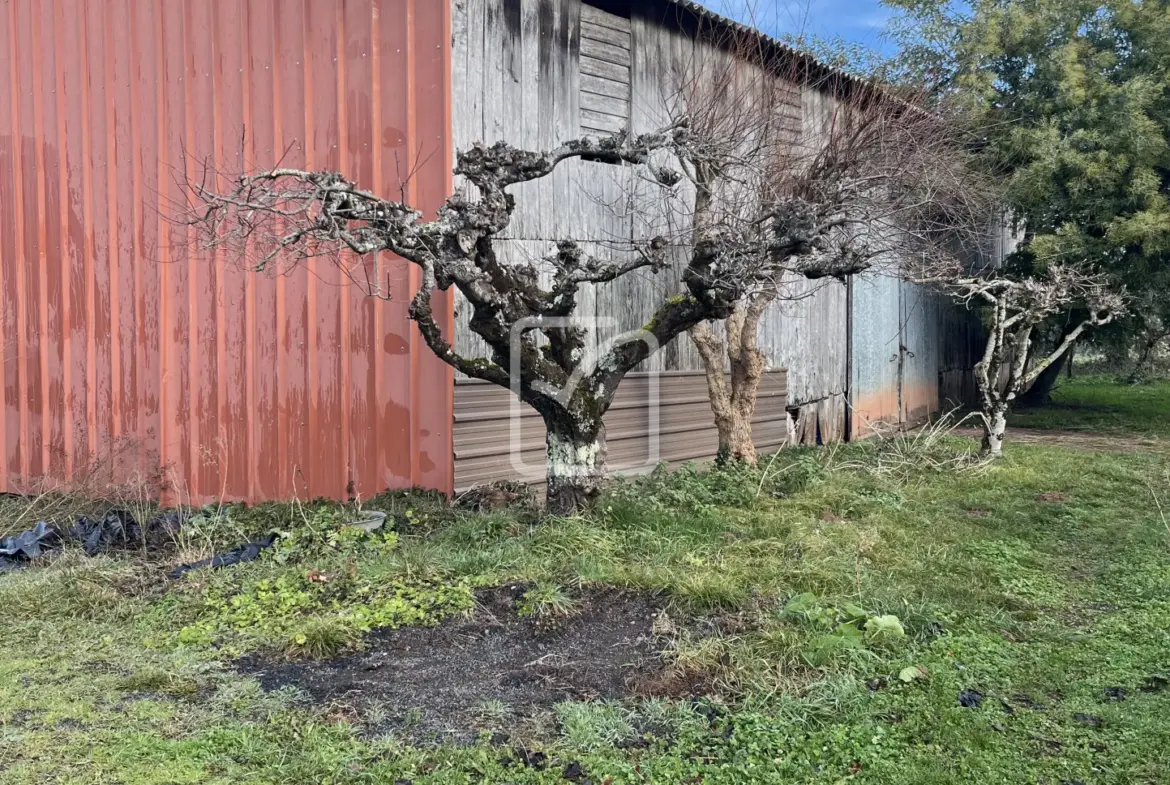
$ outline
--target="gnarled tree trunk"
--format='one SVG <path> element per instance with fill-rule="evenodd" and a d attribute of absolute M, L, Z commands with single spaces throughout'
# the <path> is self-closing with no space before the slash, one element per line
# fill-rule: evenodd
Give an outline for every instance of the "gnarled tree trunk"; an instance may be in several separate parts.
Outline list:
<path fill-rule="evenodd" d="M 1039 406 L 1049 402 L 1053 391 L 1066 364 L 1071 363 L 1073 344 L 1041 372 L 1024 392 L 1020 394 L 1018 401 L 1022 406 Z M 1063 328 L 1047 353 L 1055 352 L 1056 348 L 1061 346 L 1065 340 L 1075 327 L 1075 324 L 1068 324 Z"/>
<path fill-rule="evenodd" d="M 1159 344 L 1168 337 L 1170 337 L 1170 333 L 1156 332 L 1150 331 L 1147 335 L 1142 345 L 1142 349 L 1131 372 L 1126 378 L 1127 384 L 1137 384 L 1145 377 L 1146 367 Z"/>
<path fill-rule="evenodd" d="M 758 320 L 775 295 L 757 295 L 747 302 L 738 304 L 734 312 L 725 321 L 727 336 L 726 346 L 715 335 L 708 323 L 700 323 L 691 328 L 689 333 L 702 359 L 718 437 L 717 460 L 755 463 L 757 459 L 752 427 L 758 392 L 767 363 L 767 358 L 757 345 Z M 730 372 L 730 385 L 726 377 L 724 360 L 725 350 Z"/>
<path fill-rule="evenodd" d="M 571 515 L 581 509 L 599 493 L 605 476 L 606 451 L 604 425 L 597 431 L 579 428 L 566 418 L 554 417 L 545 419 L 547 452 L 546 467 L 546 512 L 555 515 Z"/>

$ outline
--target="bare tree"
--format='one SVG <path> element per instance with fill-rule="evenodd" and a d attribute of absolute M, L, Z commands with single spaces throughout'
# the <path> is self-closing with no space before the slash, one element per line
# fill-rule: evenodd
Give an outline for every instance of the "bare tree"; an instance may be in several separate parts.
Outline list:
<path fill-rule="evenodd" d="M 603 417 L 622 378 L 655 347 L 666 343 L 700 320 L 725 316 L 738 293 L 706 272 L 718 257 L 718 249 L 693 257 L 683 276 L 687 295 L 663 299 L 641 337 L 615 344 L 588 369 L 579 368 L 585 348 L 585 330 L 565 321 L 574 314 L 581 285 L 611 281 L 637 270 L 663 270 L 665 240 L 655 237 L 624 254 L 602 259 L 585 253 L 574 238 L 564 238 L 546 262 L 553 270 L 551 285 L 542 286 L 536 264 L 502 264 L 494 244 L 510 223 L 516 203 L 508 187 L 545 177 L 566 160 L 582 158 L 638 166 L 665 192 L 680 179 L 676 172 L 651 160 L 655 153 L 687 146 L 690 132 L 684 117 L 657 132 L 636 136 L 625 133 L 571 140 L 545 152 L 524 151 L 501 141 L 489 147 L 479 144 L 458 154 L 454 171 L 479 192 L 474 200 L 458 193 L 448 198 L 435 220 L 427 220 L 411 205 L 364 190 L 340 173 L 283 168 L 240 176 L 221 192 L 213 173 L 190 185 L 197 208 L 188 215 L 206 249 L 224 249 L 257 270 L 323 256 L 352 271 L 341 255 L 344 250 L 360 256 L 388 250 L 422 268 L 421 282 L 408 311 L 430 349 L 445 362 L 469 376 L 513 389 L 542 416 L 547 430 L 547 499 L 550 512 L 571 513 L 597 492 L 605 467 Z M 433 291 L 455 286 L 472 307 L 471 329 L 490 346 L 490 357 L 465 357 L 444 334 L 432 310 Z M 392 294 L 375 279 L 358 280 L 370 296 L 389 298 Z"/>
<path fill-rule="evenodd" d="M 459 152 L 454 171 L 479 192 L 475 199 L 457 193 L 446 200 L 436 219 L 427 221 L 411 205 L 366 191 L 338 172 L 277 168 L 227 180 L 208 167 L 202 180 L 189 184 L 195 207 L 187 216 L 206 250 L 220 250 L 244 260 L 253 271 L 323 256 L 339 265 L 373 297 L 391 296 L 378 280 L 361 277 L 369 266 L 346 264 L 342 251 L 362 256 L 387 250 L 421 267 L 422 277 L 409 311 L 431 351 L 460 372 L 512 389 L 541 415 L 546 427 L 548 509 L 556 513 L 571 513 L 597 492 L 605 471 L 604 416 L 623 377 L 652 352 L 702 321 L 730 317 L 737 304 L 777 287 L 784 271 L 778 262 L 820 253 L 820 262 L 801 271 L 811 277 L 852 272 L 855 254 L 829 252 L 825 221 L 842 231 L 848 222 L 817 210 L 817 203 L 801 197 L 757 199 L 760 192 L 770 193 L 780 160 L 760 169 L 743 148 L 765 149 L 773 144 L 774 126 L 728 125 L 711 104 L 695 118 L 685 112 L 697 104 L 678 101 L 669 120 L 658 132 L 575 139 L 545 152 L 526 151 L 503 142 Z M 585 252 L 578 238 L 564 237 L 550 256 L 538 262 L 552 279 L 544 285 L 537 263 L 503 264 L 495 246 L 509 225 L 516 205 L 508 187 L 549 176 L 562 162 L 582 158 L 632 166 L 658 193 L 663 213 L 686 213 L 679 232 L 651 236 L 624 249 L 612 248 L 603 259 Z M 640 332 L 605 349 L 591 364 L 585 363 L 587 328 L 572 322 L 581 286 L 608 282 L 637 271 L 665 273 L 677 279 Z M 469 328 L 489 346 L 490 357 L 465 357 L 443 334 L 430 306 L 433 292 L 456 287 L 473 309 Z M 684 266 L 671 264 L 682 252 Z"/>
<path fill-rule="evenodd" d="M 961 127 L 941 109 L 926 112 L 916 102 L 837 73 L 820 73 L 805 60 L 776 60 L 757 37 L 732 38 L 725 45 L 735 56 L 698 62 L 676 92 L 682 111 L 690 120 L 692 144 L 679 152 L 681 171 L 694 192 L 691 242 L 697 249 L 711 236 L 723 237 L 720 275 L 732 280 L 739 294 L 720 336 L 709 321 L 699 321 L 688 331 L 703 361 L 719 439 L 719 455 L 725 459 L 756 461 L 751 422 L 767 358 L 758 345 L 758 328 L 763 315 L 774 302 L 808 295 L 806 279 L 839 279 L 872 268 L 899 276 L 904 260 L 935 265 L 953 264 L 956 251 L 987 230 L 994 200 L 986 180 L 972 163 Z M 784 122 L 795 99 L 798 124 Z M 801 87 L 815 97 L 802 106 Z"/>
<path fill-rule="evenodd" d="M 243 260 L 254 270 L 297 264 L 321 256 L 338 265 L 370 295 L 387 299 L 393 293 L 352 258 L 389 251 L 418 266 L 423 274 L 408 310 L 426 344 L 440 359 L 468 376 L 509 388 L 541 415 L 546 429 L 548 510 L 570 514 L 597 493 L 605 473 L 604 416 L 622 379 L 654 351 L 704 321 L 728 319 L 739 305 L 772 297 L 792 277 L 843 276 L 869 266 L 890 244 L 874 226 L 841 209 L 841 190 L 857 194 L 896 188 L 893 178 L 867 180 L 865 166 L 850 168 L 850 177 L 836 175 L 841 156 L 814 154 L 806 162 L 815 174 L 793 175 L 793 117 L 776 111 L 783 92 L 797 91 L 796 131 L 800 123 L 799 83 L 808 79 L 809 62 L 763 47 L 757 34 L 737 29 L 730 44 L 699 38 L 692 67 L 684 69 L 655 132 L 572 139 L 546 151 L 524 150 L 502 141 L 459 152 L 454 170 L 470 188 L 448 197 L 435 219 L 427 220 L 401 196 L 397 201 L 365 190 L 341 173 L 281 167 L 229 177 L 206 166 L 202 181 L 188 183 L 193 207 L 186 216 L 204 247 Z M 499 254 L 516 208 L 514 186 L 544 178 L 574 158 L 620 164 L 636 174 L 630 186 L 649 229 L 623 241 L 595 242 L 603 238 L 563 236 L 545 258 L 507 264 Z M 664 278 L 658 303 L 642 328 L 593 352 L 586 320 L 575 319 L 582 287 L 610 282 L 635 273 Z M 927 115 L 907 103 L 875 100 L 875 92 L 847 79 L 839 84 L 856 110 L 840 115 L 837 150 L 864 142 L 877 161 L 887 139 L 905 140 Z M 470 356 L 444 334 L 432 310 L 433 291 L 456 288 L 471 308 L 469 327 L 487 345 L 487 356 Z M 920 186 L 897 199 L 905 211 L 938 213 L 938 200 Z M 750 309 L 741 322 L 755 341 Z M 750 46 L 758 48 L 748 67 L 740 67 Z M 727 74 L 722 81 L 710 79 L 713 67 Z"/>
<path fill-rule="evenodd" d="M 1125 294 L 1112 289 L 1104 275 L 1065 265 L 1051 265 L 1043 276 L 1016 278 L 996 273 L 986 276 L 967 276 L 957 268 L 924 276 L 923 282 L 932 284 L 960 302 L 987 307 L 990 335 L 982 357 L 975 367 L 984 431 L 981 452 L 984 457 L 997 458 L 1001 456 L 1009 410 L 1020 394 L 1046 369 L 1066 353 L 1086 331 L 1109 323 L 1125 312 Z M 1033 356 L 1032 332 L 1047 319 L 1082 306 L 1088 315 L 1068 331 L 1058 345 L 1044 356 Z"/>

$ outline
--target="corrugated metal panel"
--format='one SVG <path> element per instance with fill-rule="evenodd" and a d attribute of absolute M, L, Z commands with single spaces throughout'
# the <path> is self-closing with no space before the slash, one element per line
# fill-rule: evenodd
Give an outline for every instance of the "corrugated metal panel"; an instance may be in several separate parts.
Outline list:
<path fill-rule="evenodd" d="M 925 287 L 907 282 L 901 282 L 901 304 L 902 340 L 901 423 L 920 424 L 940 409 L 939 392 L 939 372 L 941 368 L 941 334 L 942 326 L 939 316 L 939 296 Z"/>
<path fill-rule="evenodd" d="M 938 411 L 973 402 L 974 386 L 972 370 L 982 348 L 983 332 L 978 316 L 929 289 L 888 276 L 856 275 L 853 284 L 851 409 L 853 436 L 864 439 L 878 423 L 919 423 Z"/>
<path fill-rule="evenodd" d="M 0 4 L 0 358 L 1 492 L 34 489 L 45 478 L 79 488 L 143 480 L 181 501 L 368 495 L 390 486 L 451 487 L 451 373 L 421 345 L 406 313 L 407 287 L 417 282 L 417 273 L 398 259 L 370 260 L 401 296 L 389 304 L 362 297 L 324 260 L 274 278 L 247 274 L 227 258 L 201 259 L 183 228 L 168 220 L 182 195 L 181 178 L 195 176 L 206 158 L 227 171 L 283 164 L 345 170 L 376 191 L 397 194 L 407 171 L 406 195 L 423 210 L 434 211 L 449 192 L 449 3 L 426 0 L 348 0 L 344 3 L 261 0 L 9 0 Z"/>
<path fill-rule="evenodd" d="M 660 461 L 676 464 L 690 460 L 709 460 L 715 457 L 718 439 L 702 372 L 667 372 L 658 374 L 630 374 L 620 386 L 611 410 L 605 415 L 608 462 L 611 470 L 626 473 L 650 470 Z M 518 402 L 507 389 L 474 380 L 459 380 L 455 386 L 455 489 L 498 480 L 511 479 L 540 483 L 544 480 L 544 427 L 539 415 L 529 407 Z M 761 384 L 753 425 L 756 445 L 762 451 L 775 449 L 787 441 L 787 373 L 783 370 L 769 371 Z M 657 402 L 657 428 L 652 427 L 655 421 L 653 401 Z"/>
<path fill-rule="evenodd" d="M 854 438 L 865 438 L 878 423 L 899 422 L 899 355 L 901 342 L 900 309 L 900 283 L 897 277 L 872 274 L 854 276 L 852 293 L 851 338 L 851 433 Z"/>

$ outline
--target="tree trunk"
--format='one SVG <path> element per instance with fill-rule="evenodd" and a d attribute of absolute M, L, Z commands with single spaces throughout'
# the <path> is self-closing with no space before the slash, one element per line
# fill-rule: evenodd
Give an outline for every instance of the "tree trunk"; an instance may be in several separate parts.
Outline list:
<path fill-rule="evenodd" d="M 1073 346 L 1065 352 L 1041 372 L 1025 392 L 1019 396 L 1018 403 L 1025 406 L 1038 406 L 1048 403 L 1066 363 L 1071 361 Z M 1037 356 L 1045 357 L 1062 344 L 1075 328 L 1075 325 L 1066 325 L 1055 342 L 1046 353 Z"/>
<path fill-rule="evenodd" d="M 1145 377 L 1145 368 L 1158 344 L 1167 336 L 1165 335 L 1155 335 L 1147 338 L 1144 343 L 1142 351 L 1138 358 L 1132 371 L 1127 378 L 1127 383 L 1132 384 L 1137 384 Z"/>
<path fill-rule="evenodd" d="M 1066 352 L 1042 371 L 1026 392 L 1021 394 L 1018 400 L 1020 404 L 1027 406 L 1038 406 L 1049 402 L 1051 394 L 1061 374 L 1070 355 L 1070 352 Z"/>
<path fill-rule="evenodd" d="M 566 516 L 575 514 L 597 496 L 601 489 L 605 474 L 606 453 L 604 427 L 594 434 L 584 433 L 558 418 L 546 420 L 547 469 L 546 510 L 549 514 Z"/>
<path fill-rule="evenodd" d="M 995 459 L 1002 457 L 1003 445 L 1006 428 L 1006 410 L 998 407 L 991 410 L 983 412 L 984 424 L 984 434 L 981 447 L 981 457 Z"/>
<path fill-rule="evenodd" d="M 730 427 L 724 451 L 724 435 L 720 430 L 720 456 L 727 460 L 743 461 L 754 464 L 757 460 L 757 453 L 754 444 L 752 422 L 759 388 L 767 361 L 762 352 L 755 348 L 745 349 L 731 363 L 732 388 L 730 407 Z"/>
<path fill-rule="evenodd" d="M 775 294 L 764 293 L 736 306 L 732 315 L 725 320 L 727 339 L 726 347 L 713 333 L 709 324 L 702 322 L 691 328 L 689 332 L 703 362 L 718 438 L 717 462 L 742 461 L 753 464 L 759 460 L 754 445 L 752 423 L 759 389 L 767 364 L 767 357 L 757 346 L 758 322 L 765 309 L 775 298 Z M 730 385 L 725 381 L 724 364 L 724 348 L 730 368 Z"/>

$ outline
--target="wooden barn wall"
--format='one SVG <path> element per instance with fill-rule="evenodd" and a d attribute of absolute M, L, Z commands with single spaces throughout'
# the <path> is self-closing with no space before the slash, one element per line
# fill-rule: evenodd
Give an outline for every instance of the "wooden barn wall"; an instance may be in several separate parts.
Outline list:
<path fill-rule="evenodd" d="M 543 150 L 581 134 L 580 62 L 581 0 L 454 0 L 454 147 L 501 140 Z M 626 167 L 573 160 L 559 167 L 552 176 L 513 188 L 517 203 L 514 221 L 498 250 L 505 259 L 536 261 L 552 250 L 557 239 L 573 237 L 598 253 L 613 253 L 611 245 L 628 244 L 631 239 L 679 233 L 677 211 L 668 210 Z M 791 406 L 832 399 L 843 430 L 846 353 L 846 298 L 844 285 L 798 282 L 798 301 L 776 303 L 762 321 L 760 336 L 773 368 L 788 368 Z M 698 63 L 729 56 L 725 50 L 687 35 L 678 25 L 679 8 L 665 0 L 637 3 L 631 24 L 631 126 L 635 134 L 655 130 L 667 123 L 678 84 Z M 680 293 L 679 273 L 686 262 L 685 250 L 680 247 L 674 270 L 655 275 L 645 270 L 608 284 L 585 288 L 578 314 L 594 325 L 594 342 L 643 326 L 664 297 Z M 698 371 L 702 361 L 685 335 L 650 357 L 641 371 Z M 814 137 L 833 109 L 818 91 L 793 87 L 793 115 L 803 117 L 802 135 Z M 456 304 L 456 344 L 465 354 L 487 354 L 487 347 L 468 329 L 468 307 Z"/>
<path fill-rule="evenodd" d="M 451 373 L 422 344 L 405 310 L 416 272 L 395 259 L 367 260 L 377 278 L 389 278 L 399 296 L 391 303 L 362 297 L 323 259 L 275 277 L 247 273 L 234 260 L 202 255 L 176 218 L 182 176 L 197 177 L 203 159 L 226 172 L 283 164 L 341 169 L 377 192 L 398 193 L 408 172 L 407 197 L 424 210 L 436 210 L 450 190 L 450 6 L 430 0 L 348 0 L 344 3 L 268 0 L 3 0 L 0 11 L 0 492 L 25 492 L 62 486 L 102 492 L 112 483 L 186 502 L 361 496 L 418 484 L 446 490 L 451 488 Z"/>

